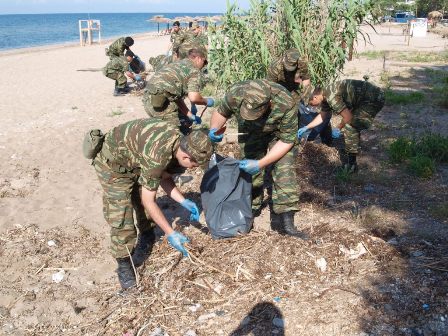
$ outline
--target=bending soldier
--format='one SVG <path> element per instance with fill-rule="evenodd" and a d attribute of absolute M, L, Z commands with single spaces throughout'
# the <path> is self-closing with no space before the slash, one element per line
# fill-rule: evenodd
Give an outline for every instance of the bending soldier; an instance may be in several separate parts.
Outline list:
<path fill-rule="evenodd" d="M 208 44 L 208 40 L 207 40 L 206 36 L 201 33 L 201 28 L 197 22 L 193 22 L 192 25 L 191 30 L 182 34 L 181 38 L 179 39 L 176 51 L 179 59 L 184 59 L 188 57 L 188 50 L 195 48 L 203 48 L 205 49 Z"/>
<path fill-rule="evenodd" d="M 127 76 L 134 80 L 138 82 L 142 82 L 142 77 L 138 74 L 133 73 L 130 68 L 130 63 L 134 60 L 134 55 L 132 51 L 128 50 L 124 57 L 115 57 L 110 60 L 103 69 L 103 74 L 107 77 L 115 80 L 115 86 L 113 96 L 119 96 L 125 94 L 129 92 L 129 88 L 127 86 Z"/>
<path fill-rule="evenodd" d="M 111 61 L 114 57 L 122 57 L 125 50 L 130 50 L 130 47 L 134 44 L 134 40 L 130 37 L 129 36 L 127 37 L 122 37 L 113 42 L 106 50 L 106 55 L 110 57 Z"/>
<path fill-rule="evenodd" d="M 337 128 L 333 130 L 333 137 L 336 138 L 341 135 L 341 130 L 344 135 L 345 149 L 345 157 L 343 160 L 343 168 L 352 173 L 358 170 L 357 160 L 356 159 L 360 149 L 360 131 L 370 128 L 374 118 L 383 107 L 385 102 L 384 91 L 380 88 L 366 81 L 346 79 L 335 83 L 324 88 L 316 88 L 309 102 L 310 106 L 321 106 L 323 112 L 339 114 L 342 118 Z M 317 126 L 322 123 L 323 119 L 322 115 L 318 115 L 308 126 L 310 128 Z"/>
<path fill-rule="evenodd" d="M 147 84 L 143 98 L 144 107 L 149 116 L 159 118 L 167 121 L 172 125 L 178 127 L 180 126 L 183 133 L 187 133 L 189 128 L 193 122 L 197 124 L 201 124 L 201 118 L 188 109 L 183 99 L 187 96 L 192 104 L 205 105 L 209 107 L 214 106 L 214 100 L 211 98 L 205 98 L 199 93 L 201 86 L 201 75 L 199 70 L 207 63 L 205 50 L 199 49 L 191 49 L 189 52 L 189 58 L 166 65 L 157 72 L 154 75 Z"/>
<path fill-rule="evenodd" d="M 282 221 L 282 232 L 297 237 L 305 237 L 294 227 L 294 213 L 299 210 L 298 205 L 299 200 L 298 185 L 298 179 L 295 161 L 297 152 L 296 137 L 298 122 L 297 107 L 289 92 L 281 85 L 265 80 L 250 80 L 237 83 L 230 87 L 224 98 L 223 102 L 212 115 L 209 135 L 212 141 L 217 142 L 221 141 L 223 136 L 217 134 L 229 118 L 235 116 L 238 122 L 238 133 L 241 133 L 238 140 L 244 159 L 240 161 L 240 168 L 253 176 L 252 209 L 255 214 L 260 210 L 263 199 L 263 179 L 264 169 L 272 163 L 272 200 L 274 212 L 279 215 Z"/>
<path fill-rule="evenodd" d="M 156 202 L 156 196 L 159 185 L 174 200 L 191 212 L 190 220 L 199 221 L 199 210 L 195 203 L 185 198 L 176 187 L 170 174 L 182 172 L 186 169 L 207 163 L 212 153 L 212 144 L 208 137 L 208 131 L 201 129 L 193 130 L 188 136 L 184 136 L 175 128 L 163 121 L 155 119 L 138 119 L 115 127 L 105 135 L 103 146 L 93 162 L 98 177 L 103 189 L 103 208 L 104 216 L 111 228 L 111 252 L 118 264 L 117 272 L 120 285 L 125 289 L 135 285 L 135 277 L 129 256 L 130 252 L 135 266 L 141 266 L 148 256 L 154 237 L 153 227 L 156 223 L 164 232 L 170 244 L 186 256 L 187 252 L 183 245 L 189 240 L 179 232 L 173 230 Z M 136 246 L 137 232 L 133 217 L 134 209 L 136 213 L 139 238 Z"/>

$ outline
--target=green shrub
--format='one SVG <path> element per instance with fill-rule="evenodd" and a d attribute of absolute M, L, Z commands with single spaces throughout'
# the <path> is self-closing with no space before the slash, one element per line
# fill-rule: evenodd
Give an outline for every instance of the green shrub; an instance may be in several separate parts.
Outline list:
<path fill-rule="evenodd" d="M 427 134 L 418 140 L 413 143 L 412 147 L 413 154 L 416 155 L 426 156 L 434 161 L 442 163 L 448 163 L 448 137 L 445 137 L 439 134 Z"/>
<path fill-rule="evenodd" d="M 400 163 L 405 161 L 410 158 L 412 150 L 412 142 L 408 139 L 404 137 L 401 137 L 392 142 L 387 150 L 389 157 L 390 161 L 393 163 Z"/>
<path fill-rule="evenodd" d="M 426 156 L 422 155 L 418 155 L 410 158 L 409 166 L 408 166 L 411 171 L 412 172 L 419 177 L 425 178 L 429 178 L 432 177 L 435 171 L 435 166 L 434 161 L 430 158 Z"/>
<path fill-rule="evenodd" d="M 403 105 L 420 103 L 425 100 L 424 99 L 425 97 L 423 93 L 419 92 L 401 93 L 397 93 L 391 90 L 386 90 L 385 94 L 386 104 L 391 105 Z"/>

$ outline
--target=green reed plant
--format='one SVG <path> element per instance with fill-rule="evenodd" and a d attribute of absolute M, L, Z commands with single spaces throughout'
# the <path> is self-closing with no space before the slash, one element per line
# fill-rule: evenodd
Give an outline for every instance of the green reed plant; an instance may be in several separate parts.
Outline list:
<path fill-rule="evenodd" d="M 209 69 L 216 80 L 219 87 L 224 89 L 235 82 L 248 79 L 264 78 L 270 62 L 288 49 L 293 47 L 297 48 L 308 62 L 313 84 L 325 84 L 336 77 L 345 64 L 350 48 L 353 47 L 364 19 L 369 12 L 371 5 L 369 1 L 353 0 L 312 1 L 308 0 L 274 0 L 259 1 L 251 0 L 249 12 L 241 12 L 235 4 L 227 3 L 227 11 L 223 18 L 223 23 L 220 30 L 216 30 L 211 41 L 211 49 Z"/>

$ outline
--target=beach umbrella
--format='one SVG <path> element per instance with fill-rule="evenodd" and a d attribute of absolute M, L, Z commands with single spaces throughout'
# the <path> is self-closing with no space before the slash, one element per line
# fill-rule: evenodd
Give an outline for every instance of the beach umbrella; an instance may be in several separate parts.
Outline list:
<path fill-rule="evenodd" d="M 159 26 L 161 22 L 165 22 L 165 17 L 164 19 L 163 15 L 157 15 L 153 16 L 150 20 L 147 20 L 151 22 L 156 22 L 158 27 L 158 32 L 159 34 L 160 30 Z"/>
<path fill-rule="evenodd" d="M 427 19 L 439 20 L 443 18 L 443 14 L 441 12 L 437 11 L 432 11 L 430 12 L 429 12 L 427 17 L 429 18 Z"/>

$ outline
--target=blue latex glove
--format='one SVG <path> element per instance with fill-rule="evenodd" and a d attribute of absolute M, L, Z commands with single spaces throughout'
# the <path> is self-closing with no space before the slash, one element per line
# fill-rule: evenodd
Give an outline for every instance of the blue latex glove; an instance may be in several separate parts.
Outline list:
<path fill-rule="evenodd" d="M 143 78 L 138 74 L 135 74 L 134 76 L 134 80 L 139 81 Z"/>
<path fill-rule="evenodd" d="M 216 143 L 217 142 L 221 142 L 223 138 L 224 135 L 223 134 L 219 135 L 216 135 L 217 128 L 213 128 L 211 129 L 210 130 L 208 135 L 211 140 L 211 141 Z"/>
<path fill-rule="evenodd" d="M 309 127 L 305 126 L 301 128 L 300 128 L 297 133 L 297 137 L 300 139 L 308 129 L 308 128 Z"/>
<path fill-rule="evenodd" d="M 202 119 L 200 117 L 193 114 L 193 116 L 188 118 L 193 122 L 193 123 L 198 125 L 202 123 Z"/>
<path fill-rule="evenodd" d="M 191 106 L 191 107 L 190 111 L 195 115 L 196 115 L 198 110 L 197 111 L 197 107 L 196 105 L 192 103 Z"/>
<path fill-rule="evenodd" d="M 185 243 L 190 243 L 189 239 L 180 233 L 176 231 L 174 231 L 174 232 L 167 236 L 168 241 L 172 247 L 176 249 L 182 253 L 184 257 L 188 257 L 188 253 L 187 251 L 183 245 Z"/>
<path fill-rule="evenodd" d="M 251 160 L 246 159 L 239 161 L 239 168 L 244 171 L 252 175 L 254 175 L 260 172 L 260 170 L 258 160 Z"/>
<path fill-rule="evenodd" d="M 338 128 L 332 128 L 332 137 L 333 139 L 337 139 L 341 137 L 341 130 Z"/>
<path fill-rule="evenodd" d="M 186 199 L 180 203 L 182 207 L 183 207 L 189 211 L 190 211 L 190 221 L 199 221 L 199 217 L 200 213 L 198 208 L 196 204 L 192 201 L 188 199 Z"/>
<path fill-rule="evenodd" d="M 207 107 L 213 107 L 215 103 L 214 99 L 212 98 L 206 98 L 207 103 Z"/>

